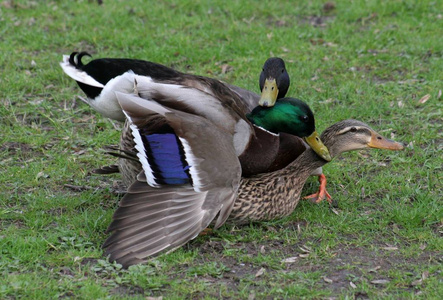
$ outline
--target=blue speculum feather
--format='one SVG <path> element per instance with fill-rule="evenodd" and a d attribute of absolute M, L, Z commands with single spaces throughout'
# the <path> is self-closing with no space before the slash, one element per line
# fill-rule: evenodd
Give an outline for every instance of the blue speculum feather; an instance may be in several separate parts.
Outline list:
<path fill-rule="evenodd" d="M 187 184 L 191 182 L 191 178 L 189 172 L 189 166 L 184 158 L 185 156 L 183 147 L 176 135 L 172 133 L 164 133 L 160 134 L 141 135 L 149 163 L 158 184 L 169 184 L 174 185 Z"/>

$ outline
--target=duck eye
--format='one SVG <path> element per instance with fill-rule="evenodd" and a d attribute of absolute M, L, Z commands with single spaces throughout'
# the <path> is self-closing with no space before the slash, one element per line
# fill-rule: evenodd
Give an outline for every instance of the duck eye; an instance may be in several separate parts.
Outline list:
<path fill-rule="evenodd" d="M 352 132 L 356 132 L 357 130 L 357 128 L 353 127 L 349 130 Z"/>
<path fill-rule="evenodd" d="M 309 117 L 305 115 L 303 116 L 301 116 L 300 118 L 304 123 L 305 121 L 305 123 L 309 121 Z"/>

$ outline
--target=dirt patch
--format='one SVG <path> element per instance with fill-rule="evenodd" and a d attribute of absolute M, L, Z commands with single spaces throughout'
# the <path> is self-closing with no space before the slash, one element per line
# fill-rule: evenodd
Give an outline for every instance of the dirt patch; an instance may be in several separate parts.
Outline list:
<path fill-rule="evenodd" d="M 193 279 L 196 283 L 202 280 L 210 284 L 226 286 L 229 290 L 240 291 L 241 283 L 246 281 L 253 286 L 256 281 L 255 289 L 256 293 L 266 292 L 267 286 L 267 278 L 279 278 L 292 272 L 301 272 L 307 274 L 315 272 L 321 272 L 321 279 L 314 283 L 316 287 L 329 291 L 333 294 L 352 293 L 356 299 L 368 299 L 368 295 L 360 291 L 359 286 L 371 285 L 382 291 L 389 282 L 396 279 L 391 277 L 390 271 L 394 269 L 405 273 L 403 282 L 412 282 L 421 275 L 415 273 L 414 266 L 421 262 L 426 265 L 435 258 L 436 253 L 430 252 L 424 252 L 418 257 L 408 258 L 395 251 L 385 250 L 381 247 L 373 249 L 362 247 L 352 247 L 342 244 L 331 249 L 331 258 L 319 258 L 317 263 L 310 259 L 306 258 L 309 254 L 301 253 L 300 249 L 306 244 L 316 244 L 315 240 L 302 240 L 294 245 L 287 245 L 280 241 L 270 241 L 265 244 L 258 244 L 254 242 L 238 243 L 230 243 L 209 237 L 204 239 L 198 239 L 184 246 L 190 250 L 198 249 L 199 254 L 192 266 L 183 265 L 172 272 L 176 275 L 181 273 L 180 277 L 189 281 L 188 269 L 198 265 L 204 265 L 213 262 L 218 267 L 218 271 L 213 273 L 196 274 Z M 277 253 L 283 257 L 294 257 L 293 261 L 276 265 L 271 265 L 264 263 L 243 262 L 234 256 L 224 254 L 226 249 L 236 250 L 249 257 L 255 257 L 263 253 Z M 412 293 L 416 291 L 413 285 L 406 283 L 398 288 Z M 293 279 L 286 280 L 281 286 L 294 284 Z M 261 275 L 262 268 L 265 275 Z"/>

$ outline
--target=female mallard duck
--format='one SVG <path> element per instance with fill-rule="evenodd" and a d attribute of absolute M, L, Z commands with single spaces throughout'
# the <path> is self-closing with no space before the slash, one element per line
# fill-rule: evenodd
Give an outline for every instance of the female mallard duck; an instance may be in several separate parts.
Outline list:
<path fill-rule="evenodd" d="M 285 167 L 273 172 L 264 173 L 249 177 L 241 177 L 242 169 L 238 153 L 244 146 L 243 140 L 249 140 L 253 134 L 250 126 L 230 126 L 232 119 L 223 120 L 227 127 L 221 127 L 205 117 L 168 107 L 143 95 L 143 86 L 140 81 L 137 87 L 138 95 L 116 93 L 117 98 L 126 116 L 136 144 L 137 156 L 143 169 L 122 199 L 107 231 L 112 233 L 103 246 L 110 259 L 116 261 L 125 267 L 145 261 L 151 257 L 171 251 L 196 237 L 201 231 L 214 222 L 214 228 L 220 227 L 227 219 L 229 223 L 241 224 L 252 221 L 270 220 L 290 214 L 298 203 L 304 183 L 312 171 L 327 163 L 310 148 L 306 148 L 301 139 L 291 135 L 285 135 L 278 137 L 294 149 L 302 149 L 302 153 Z M 321 136 L 332 157 L 338 156 L 341 152 L 367 148 L 399 150 L 403 148 L 401 144 L 385 139 L 364 123 L 354 120 L 346 120 L 335 124 L 325 130 Z"/>

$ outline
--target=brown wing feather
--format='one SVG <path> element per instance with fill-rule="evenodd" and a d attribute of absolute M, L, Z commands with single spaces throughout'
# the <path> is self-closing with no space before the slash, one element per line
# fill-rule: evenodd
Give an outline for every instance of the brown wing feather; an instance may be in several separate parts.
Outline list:
<path fill-rule="evenodd" d="M 117 94 L 120 104 L 125 112 L 136 126 L 147 126 L 147 130 L 152 129 L 147 121 L 154 117 L 167 123 L 181 140 L 186 143 L 185 153 L 190 162 L 190 171 L 193 176 L 193 185 L 173 185 L 156 188 L 147 185 L 145 173 L 138 174 L 137 181 L 132 184 L 118 206 L 108 230 L 112 233 L 103 246 L 111 260 L 115 260 L 125 266 L 145 261 L 150 257 L 173 250 L 195 237 L 219 215 L 215 227 L 221 226 L 229 215 L 236 197 L 241 175 L 240 164 L 236 156 L 232 140 L 232 135 L 220 129 L 212 123 L 198 116 L 168 109 L 152 101 L 143 99 L 133 95 Z"/>

